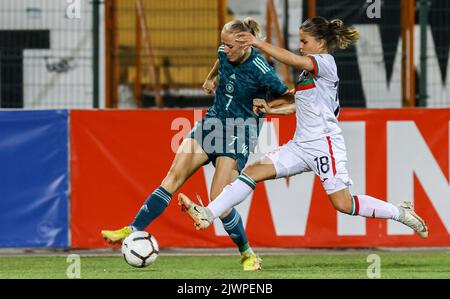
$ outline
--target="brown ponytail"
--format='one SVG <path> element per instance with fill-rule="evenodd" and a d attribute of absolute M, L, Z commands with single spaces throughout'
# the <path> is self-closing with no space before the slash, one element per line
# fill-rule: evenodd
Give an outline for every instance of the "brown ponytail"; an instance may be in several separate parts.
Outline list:
<path fill-rule="evenodd" d="M 338 49 L 345 49 L 349 46 L 356 43 L 359 38 L 359 33 L 353 26 L 349 27 L 345 27 L 343 21 L 339 19 L 336 19 L 329 21 L 322 17 L 315 17 L 305 21 L 300 27 L 300 30 L 304 31 L 312 36 L 317 39 L 324 39 L 326 42 L 326 46 L 329 53 L 333 52 Z"/>

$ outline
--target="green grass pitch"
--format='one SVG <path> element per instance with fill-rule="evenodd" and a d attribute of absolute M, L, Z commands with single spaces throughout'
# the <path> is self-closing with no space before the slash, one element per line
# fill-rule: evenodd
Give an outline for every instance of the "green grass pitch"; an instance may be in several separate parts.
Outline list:
<path fill-rule="evenodd" d="M 330 254 L 261 255 L 264 267 L 262 271 L 249 273 L 241 270 L 238 255 L 206 255 L 184 256 L 160 254 L 155 263 L 146 268 L 140 269 L 127 265 L 121 256 L 80 256 L 81 278 L 143 278 L 162 279 L 167 278 L 192 279 L 277 279 L 281 278 L 296 279 L 300 278 L 329 279 L 341 279 L 368 278 L 367 269 L 372 263 L 367 261 L 368 253 L 335 253 Z M 381 278 L 425 278 L 430 279 L 443 278 L 450 279 L 450 254 L 433 252 L 427 253 L 399 253 L 379 253 L 381 269 Z M 45 278 L 67 278 L 66 272 L 71 263 L 67 263 L 67 256 L 0 256 L 0 279 Z"/>

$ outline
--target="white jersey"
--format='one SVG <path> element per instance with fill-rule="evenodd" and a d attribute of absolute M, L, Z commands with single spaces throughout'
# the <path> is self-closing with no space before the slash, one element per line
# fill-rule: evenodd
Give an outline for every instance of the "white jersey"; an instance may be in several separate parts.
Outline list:
<path fill-rule="evenodd" d="M 329 54 L 308 55 L 314 66 L 314 70 L 311 72 L 304 71 L 300 74 L 295 94 L 296 110 L 296 131 L 293 139 L 298 142 L 302 142 L 320 139 L 326 136 L 341 133 L 338 123 L 337 117 L 339 113 L 338 87 L 339 81 L 336 64 L 333 56 Z"/>

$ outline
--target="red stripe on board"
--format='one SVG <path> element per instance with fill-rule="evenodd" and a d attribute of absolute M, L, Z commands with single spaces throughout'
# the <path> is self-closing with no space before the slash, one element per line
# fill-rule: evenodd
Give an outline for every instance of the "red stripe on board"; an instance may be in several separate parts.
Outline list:
<path fill-rule="evenodd" d="M 336 168 L 335 161 L 332 148 L 331 138 L 328 135 L 327 138 L 328 143 L 329 147 L 329 150 L 331 158 L 333 174 L 335 177 L 336 173 Z"/>

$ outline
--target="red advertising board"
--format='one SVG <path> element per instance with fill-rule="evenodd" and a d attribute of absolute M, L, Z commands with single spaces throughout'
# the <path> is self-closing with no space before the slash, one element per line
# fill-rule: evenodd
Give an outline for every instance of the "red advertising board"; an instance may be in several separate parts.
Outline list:
<path fill-rule="evenodd" d="M 430 230 L 428 239 L 424 240 L 393 221 L 370 219 L 339 214 L 330 203 L 318 179 L 307 173 L 290 178 L 259 183 L 252 198 L 238 207 L 252 246 L 277 247 L 360 247 L 383 246 L 450 246 L 449 124 L 450 109 L 343 109 L 340 118 L 348 151 L 350 175 L 355 184 L 350 190 L 355 194 L 366 194 L 395 203 L 405 200 L 413 201 L 419 214 L 426 220 Z M 70 201 L 71 209 L 71 242 L 73 248 L 87 248 L 108 247 L 100 235 L 100 230 L 120 228 L 130 223 L 149 194 L 158 187 L 170 167 L 176 147 L 193 126 L 195 120 L 201 118 L 201 112 L 188 110 L 89 111 L 73 110 L 70 115 L 71 129 L 70 153 L 71 187 Z M 175 194 L 166 211 L 146 229 L 158 239 L 160 246 L 185 247 L 226 247 L 234 245 L 218 225 L 205 231 L 196 231 L 190 219 L 179 211 Z M 273 133 L 277 136 L 276 144 L 282 145 L 292 138 L 295 130 L 295 116 L 268 119 L 262 134 L 263 139 Z M 179 191 L 195 198 L 195 193 L 207 199 L 212 165 L 199 169 Z"/>

